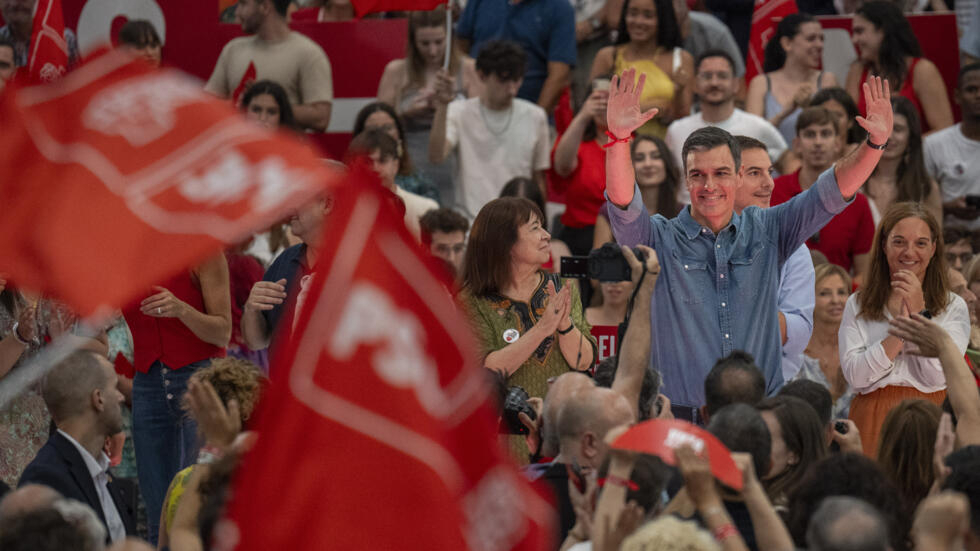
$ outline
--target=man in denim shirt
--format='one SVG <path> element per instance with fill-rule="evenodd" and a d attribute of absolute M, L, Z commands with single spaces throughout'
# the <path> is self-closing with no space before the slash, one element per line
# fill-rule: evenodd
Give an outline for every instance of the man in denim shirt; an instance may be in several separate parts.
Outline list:
<path fill-rule="evenodd" d="M 643 113 L 638 104 L 645 77 L 635 82 L 635 71 L 629 70 L 612 82 L 607 111 L 608 127 L 615 140 L 607 150 L 607 192 L 610 220 L 616 240 L 623 246 L 649 245 L 657 251 L 662 270 L 651 304 L 651 360 L 663 375 L 666 395 L 673 401 L 678 418 L 695 419 L 694 410 L 704 402 L 703 379 L 716 360 L 740 348 L 754 355 L 766 376 L 767 393 L 772 394 L 783 384 L 777 294 L 782 264 L 805 240 L 843 210 L 874 169 L 891 134 L 893 118 L 887 84 L 876 78 L 863 86 L 869 113 L 856 121 L 869 132 L 869 141 L 821 175 L 811 188 L 782 205 L 768 209 L 748 208 L 741 214 L 734 213 L 735 193 L 740 184 L 740 151 L 735 138 L 723 130 L 711 126 L 695 131 L 685 142 L 682 153 L 687 188 L 692 202 L 674 219 L 648 215 L 637 188 L 630 159 L 629 135 L 657 113 L 655 109 Z"/>

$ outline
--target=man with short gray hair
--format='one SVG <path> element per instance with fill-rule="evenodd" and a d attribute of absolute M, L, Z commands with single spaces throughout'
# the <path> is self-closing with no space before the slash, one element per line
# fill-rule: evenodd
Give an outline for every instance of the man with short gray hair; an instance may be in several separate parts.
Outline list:
<path fill-rule="evenodd" d="M 881 514 L 875 507 L 860 499 L 849 496 L 832 496 L 823 500 L 812 517 L 807 528 L 806 538 L 808 551 L 890 551 L 890 547 L 887 524 Z"/>

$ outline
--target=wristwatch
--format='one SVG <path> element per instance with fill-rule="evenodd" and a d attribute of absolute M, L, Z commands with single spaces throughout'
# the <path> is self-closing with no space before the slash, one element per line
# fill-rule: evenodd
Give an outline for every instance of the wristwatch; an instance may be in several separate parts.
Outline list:
<path fill-rule="evenodd" d="M 878 150 L 885 150 L 887 146 L 887 140 L 885 144 L 876 144 L 872 142 L 870 136 L 866 139 L 866 143 L 870 148 Z"/>

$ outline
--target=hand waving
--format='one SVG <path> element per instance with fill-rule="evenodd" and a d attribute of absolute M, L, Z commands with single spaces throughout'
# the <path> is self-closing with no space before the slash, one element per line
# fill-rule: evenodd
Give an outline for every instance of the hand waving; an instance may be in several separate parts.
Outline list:
<path fill-rule="evenodd" d="M 655 107 L 645 112 L 641 111 L 639 100 L 646 80 L 645 74 L 640 74 L 639 79 L 635 80 L 636 73 L 635 69 L 629 68 L 621 75 L 614 75 L 611 80 L 607 110 L 607 125 L 610 132 L 619 138 L 624 138 L 655 116 L 658 111 Z"/>
<path fill-rule="evenodd" d="M 867 83 L 862 84 L 866 107 L 866 117 L 856 116 L 856 122 L 869 133 L 869 138 L 872 143 L 881 145 L 886 143 L 892 133 L 893 123 L 893 113 L 891 103 L 890 88 L 887 79 L 884 80 L 880 77 L 870 77 Z"/>

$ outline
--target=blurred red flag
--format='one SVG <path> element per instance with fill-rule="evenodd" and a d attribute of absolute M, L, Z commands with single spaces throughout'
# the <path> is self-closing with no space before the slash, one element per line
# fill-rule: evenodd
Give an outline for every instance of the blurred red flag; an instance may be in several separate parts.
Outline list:
<path fill-rule="evenodd" d="M 155 71 L 122 53 L 112 52 L 96 57 L 51 85 L 10 89 L 0 99 L 0 175 L 0 206 L 0 269 L 19 285 L 59 297 L 82 315 L 124 304 L 151 285 L 270 225 L 318 193 L 335 177 L 309 147 L 286 135 L 270 133 L 251 124 L 225 102 L 203 93 L 199 83 L 172 69 Z"/>
<path fill-rule="evenodd" d="M 750 82 L 753 77 L 764 72 L 763 67 L 765 46 L 775 33 L 776 27 L 781 19 L 798 11 L 795 0 L 756 0 L 754 8 L 747 60 L 746 61 L 746 83 Z"/>
<path fill-rule="evenodd" d="M 380 187 L 349 182 L 340 192 L 329 218 L 317 271 L 309 287 L 290 343 L 281 351 L 273 370 L 273 383 L 263 399 L 257 422 L 258 440 L 239 468 L 226 520 L 218 527 L 218 548 L 244 550 L 293 549 L 512 550 L 550 549 L 553 509 L 527 482 L 499 444 L 486 376 L 473 360 L 469 326 L 438 279 L 433 264 L 425 260 Z"/>
<path fill-rule="evenodd" d="M 67 72 L 69 60 L 68 46 L 64 38 L 65 29 L 62 9 L 61 0 L 37 0 L 36 9 L 34 17 L 28 64 L 28 78 L 31 83 L 48 83 L 58 79 Z"/>
<path fill-rule="evenodd" d="M 356 16 L 359 18 L 372 13 L 379 13 L 391 11 L 427 11 L 432 10 L 440 6 L 447 4 L 447 0 L 352 0 L 352 4 L 354 8 Z"/>

